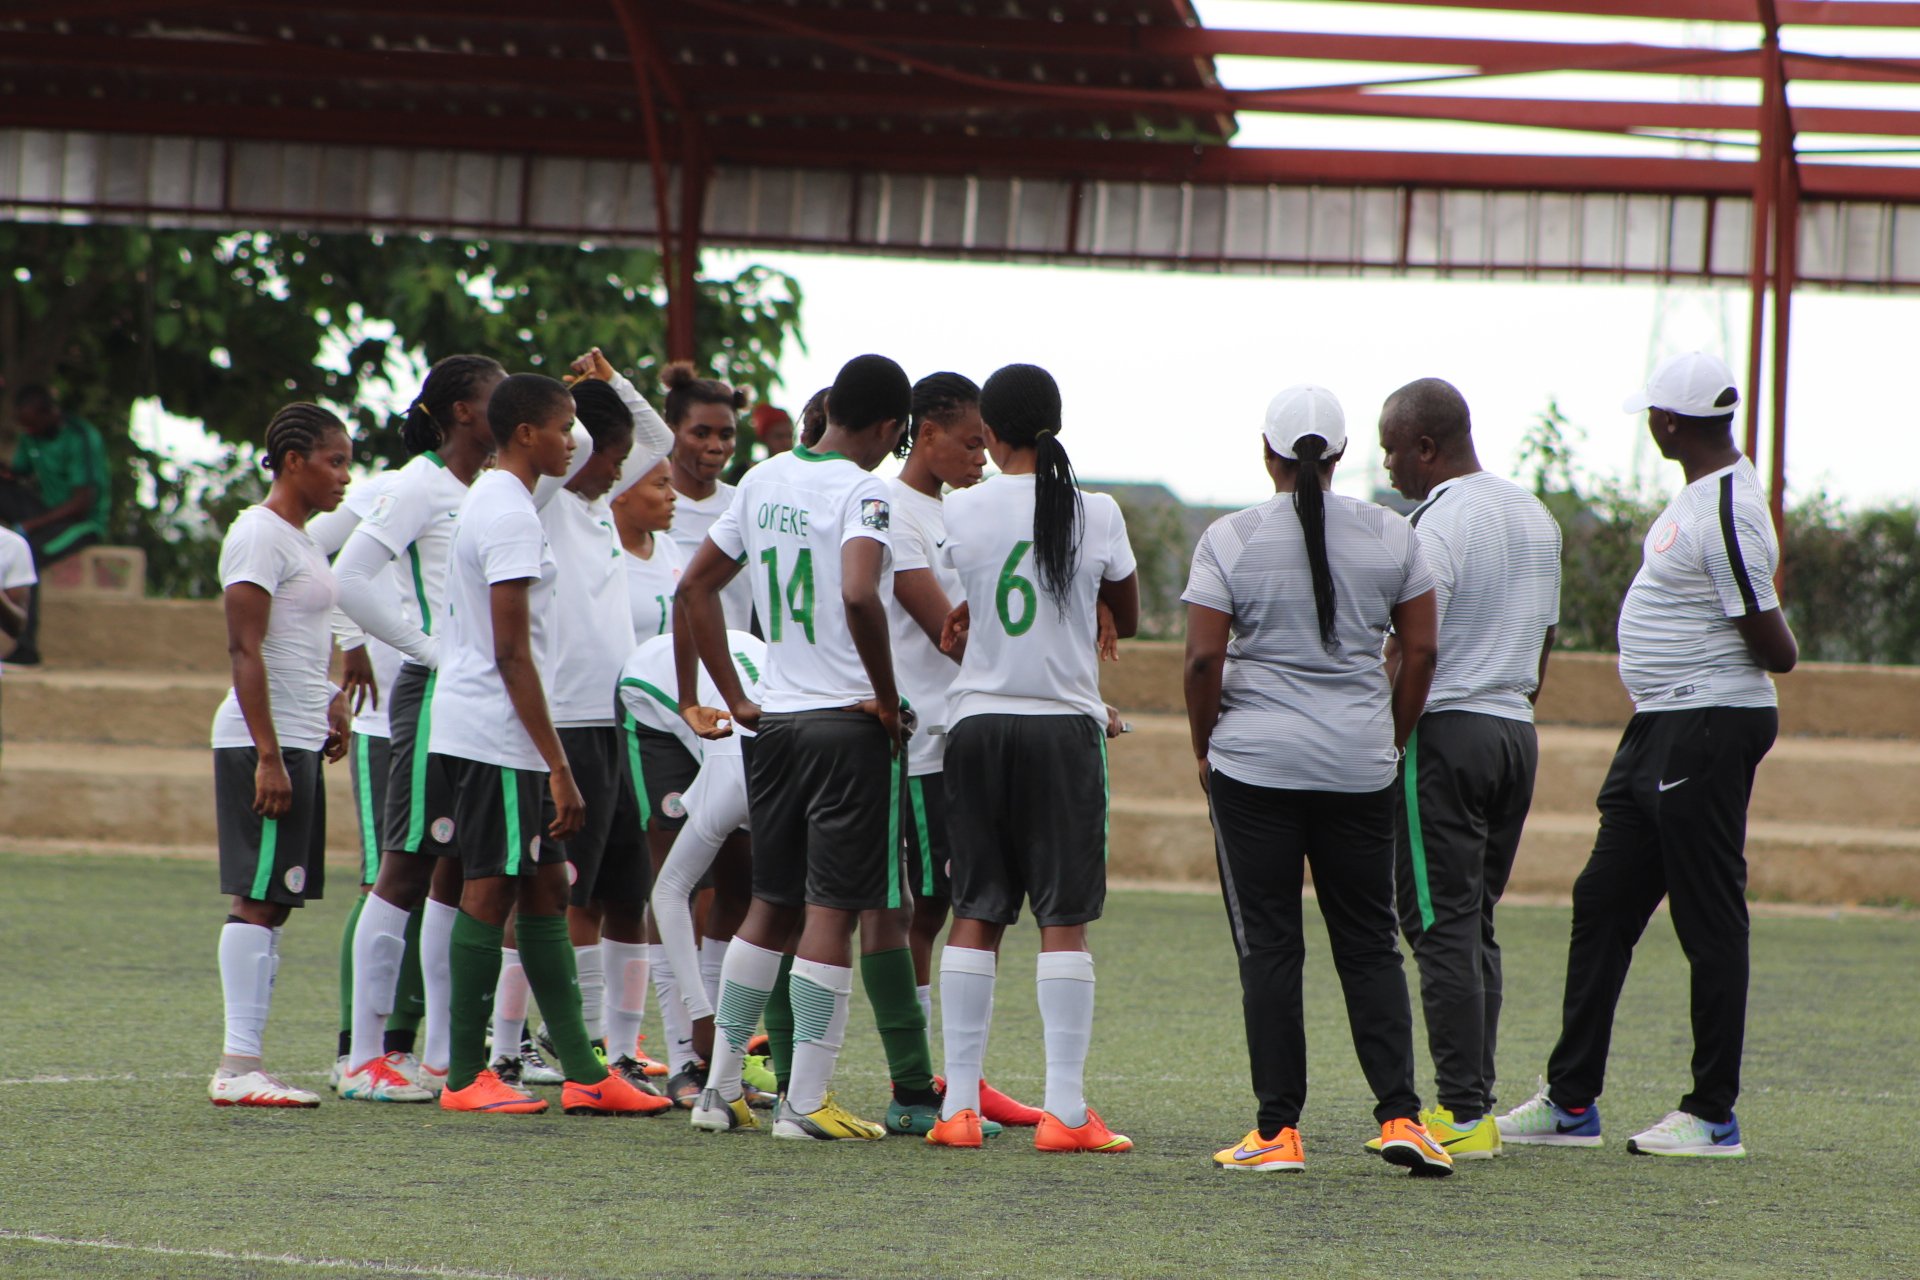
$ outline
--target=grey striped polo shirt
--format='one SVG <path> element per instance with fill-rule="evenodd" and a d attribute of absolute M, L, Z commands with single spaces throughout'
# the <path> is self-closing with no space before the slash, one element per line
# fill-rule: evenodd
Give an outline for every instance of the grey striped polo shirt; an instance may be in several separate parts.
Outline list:
<path fill-rule="evenodd" d="M 1780 551 L 1766 500 L 1751 464 L 1745 457 L 1686 486 L 1656 519 L 1643 544 L 1643 563 L 1628 590 L 1618 624 L 1621 678 L 1639 711 L 1677 710 L 1712 706 L 1773 707 L 1778 701 L 1771 676 L 1755 662 L 1732 620 L 1779 607 L 1773 581 Z"/>
<path fill-rule="evenodd" d="M 1561 580 L 1561 532 L 1546 508 L 1531 492 L 1482 470 L 1451 479 L 1434 488 L 1423 505 L 1412 514 L 1424 558 L 1434 580 L 1439 621 L 1437 667 L 1426 711 L 1468 711 L 1531 722 L 1544 631 L 1558 623 Z"/>
<path fill-rule="evenodd" d="M 1222 518 L 1209 527 L 1196 549 L 1184 601 L 1228 614 L 1232 620 L 1220 708 L 1208 751 L 1212 767 L 1242 783 L 1278 789 L 1347 792 L 1374 792 L 1392 783 L 1396 764 L 1388 682 L 1384 671 L 1383 646 L 1393 606 L 1431 591 L 1433 583 L 1407 519 L 1379 506 L 1329 492 L 1326 496 L 1327 547 L 1336 601 L 1336 645 L 1322 644 L 1303 532 L 1290 493 Z"/>

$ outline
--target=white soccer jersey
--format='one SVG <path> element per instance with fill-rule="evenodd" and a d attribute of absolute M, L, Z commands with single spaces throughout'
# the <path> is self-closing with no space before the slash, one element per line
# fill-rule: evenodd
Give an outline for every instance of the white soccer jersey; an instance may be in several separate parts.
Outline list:
<path fill-rule="evenodd" d="M 1042 588 L 1033 552 L 1035 476 L 1002 474 L 950 496 L 945 503 L 946 541 L 939 553 L 957 572 L 970 606 L 970 628 L 963 663 L 949 693 L 948 725 L 978 713 L 1083 714 L 1107 723 L 1097 672 L 1097 595 L 1101 581 L 1120 581 L 1135 573 L 1136 563 L 1118 504 L 1107 494 L 1082 493 L 1084 520 L 1079 555 L 1064 615 Z"/>
<path fill-rule="evenodd" d="M 252 506 L 239 514 L 223 540 L 219 569 L 223 589 L 245 582 L 259 587 L 272 595 L 268 627 L 261 643 L 274 731 L 283 749 L 318 750 L 328 735 L 328 709 L 335 692 L 328 673 L 332 642 L 332 611 L 337 601 L 337 585 L 324 555 L 307 534 L 264 506 Z M 235 693 L 230 689 L 216 711 L 212 726 L 213 748 L 255 747 Z"/>
<path fill-rule="evenodd" d="M 0 590 L 30 587 L 38 581 L 30 543 L 13 529 L 0 525 Z M 0 664 L 0 670 L 4 670 L 4 664 Z"/>
<path fill-rule="evenodd" d="M 1411 517 L 1436 592 L 1439 658 L 1425 711 L 1467 711 L 1530 722 L 1533 718 L 1532 694 L 1537 690 L 1540 653 L 1546 629 L 1558 623 L 1561 574 L 1559 527 L 1540 500 L 1520 486 L 1481 470 L 1438 484 Z"/>
<path fill-rule="evenodd" d="M 353 647 L 349 641 L 356 641 L 367 650 L 376 680 L 378 699 L 366 701 L 352 723 L 352 731 L 363 736 L 383 739 L 390 736 L 388 698 L 406 655 L 380 640 L 364 633 L 337 609 L 334 621 L 335 631 L 343 648 Z M 388 470 L 353 484 L 337 511 L 316 516 L 307 529 L 324 554 L 335 554 L 401 473 Z M 403 616 L 414 626 L 419 626 L 418 605 L 403 588 L 394 563 L 379 575 L 380 584 L 391 589 L 401 604 Z"/>
<path fill-rule="evenodd" d="M 354 532 L 375 538 L 399 563 L 395 574 L 412 613 L 428 636 L 444 632 L 449 553 L 454 535 L 454 525 L 469 491 L 434 452 L 427 452 L 410 460 L 381 492 Z"/>
<path fill-rule="evenodd" d="M 705 499 L 696 499 L 683 494 L 678 495 L 675 506 L 674 523 L 666 536 L 678 544 L 688 565 L 712 527 L 729 509 L 738 490 L 734 486 L 718 481 L 714 493 Z M 732 630 L 750 630 L 752 624 L 753 588 L 746 574 L 736 577 L 720 595 L 727 627 Z"/>
<path fill-rule="evenodd" d="M 635 725 L 674 735 L 699 760 L 742 755 L 741 740 L 754 734 L 738 725 L 731 736 L 715 740 L 701 739 L 679 713 L 673 636 L 667 635 L 646 640 L 633 650 L 618 680 L 621 707 Z M 747 698 L 757 702 L 761 697 L 760 679 L 766 664 L 766 645 L 747 632 L 728 631 L 727 640 L 736 675 Z M 704 664 L 698 670 L 697 695 L 702 705 L 727 710 Z"/>
<path fill-rule="evenodd" d="M 766 711 L 789 712 L 844 707 L 874 697 L 874 690 L 850 636 L 842 600 L 842 546 L 864 537 L 882 545 L 881 600 L 891 610 L 890 492 L 886 483 L 839 454 L 820 454 L 801 446 L 759 465 L 747 474 L 732 506 L 707 534 L 721 552 L 743 563 L 738 577 L 748 579 L 769 648 L 762 686 Z"/>
<path fill-rule="evenodd" d="M 1772 677 L 1756 663 L 1731 620 L 1779 607 L 1773 581 L 1779 560 L 1779 548 L 1766 501 L 1751 463 L 1745 458 L 1687 485 L 1655 520 L 1643 543 L 1643 562 L 1627 592 L 1618 625 L 1621 677 L 1639 712 L 1720 706 L 1769 707 L 1778 705 Z"/>
<path fill-rule="evenodd" d="M 447 567 L 446 629 L 441 642 L 432 706 L 429 749 L 432 753 L 511 768 L 544 771 L 547 766 L 513 707 L 497 667 L 491 609 L 492 585 L 528 579 L 532 657 L 544 683 L 548 681 L 551 614 L 557 565 L 528 488 L 509 472 L 489 471 L 476 479 L 462 508 Z"/>
<path fill-rule="evenodd" d="M 948 690 L 960 671 L 958 664 L 940 650 L 897 600 L 890 617 L 893 658 L 899 691 L 917 713 L 919 728 L 909 741 L 909 776 L 925 776 L 942 770 L 948 709 Z M 946 537 L 942 499 L 923 494 L 897 478 L 891 481 L 893 565 L 895 575 L 910 570 L 930 570 L 954 607 L 964 599 L 963 588 L 957 570 L 936 555 Z"/>
<path fill-rule="evenodd" d="M 671 634 L 674 596 L 687 562 L 687 553 L 664 532 L 654 536 L 651 556 L 644 559 L 622 550 L 635 641 L 642 643 L 655 636 Z"/>
<path fill-rule="evenodd" d="M 606 498 L 589 501 L 572 491 L 562 491 L 539 514 L 559 570 L 554 592 L 551 682 L 546 691 L 556 727 L 612 726 L 617 722 L 612 691 L 622 665 L 635 645 L 625 559 Z"/>

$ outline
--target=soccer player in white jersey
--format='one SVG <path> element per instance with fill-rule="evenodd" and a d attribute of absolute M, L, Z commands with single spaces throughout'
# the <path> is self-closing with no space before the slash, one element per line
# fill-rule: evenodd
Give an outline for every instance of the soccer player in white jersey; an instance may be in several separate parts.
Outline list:
<path fill-rule="evenodd" d="M 1309 866 L 1344 997 L 1354 1046 L 1374 1097 L 1380 1156 L 1420 1177 L 1452 1174 L 1451 1156 L 1421 1125 L 1414 1073 L 1411 1006 L 1397 942 L 1394 903 L 1395 757 L 1418 723 L 1433 673 L 1436 646 L 1432 583 L 1409 523 L 1388 509 L 1330 492 L 1333 471 L 1348 444 L 1343 411 L 1325 388 L 1303 385 L 1284 389 L 1270 401 L 1263 430 L 1265 467 L 1277 494 L 1267 502 L 1213 522 L 1195 550 L 1184 600 L 1189 605 L 1185 690 L 1194 755 L 1215 830 L 1220 878 L 1243 989 L 1243 1012 L 1258 1110 L 1256 1128 L 1212 1158 L 1223 1169 L 1276 1173 L 1305 1169 L 1299 1121 L 1307 1090 L 1303 981 L 1302 881 Z M 1382 652 L 1390 627 L 1400 640 L 1399 660 L 1390 680 Z"/>
<path fill-rule="evenodd" d="M 1691 970 L 1692 1087 L 1662 1121 L 1628 1139 L 1630 1153 L 1739 1158 L 1746 1154 L 1734 1108 L 1739 1088 L 1749 973 L 1749 936 L 1744 839 L 1753 779 L 1778 730 L 1777 695 L 1770 674 L 1791 671 L 1798 649 L 1774 588 L 1780 550 L 1758 477 L 1732 441 L 1733 412 L 1739 398 L 1732 374 L 1718 358 L 1695 351 L 1666 360 L 1624 408 L 1643 413 L 1659 453 L 1680 465 L 1687 484 L 1654 522 L 1618 622 L 1621 678 L 1636 707 L 1598 797 L 1600 827 L 1589 862 L 1576 880 L 1561 1032 L 1538 1095 L 1497 1120 L 1506 1143 L 1597 1146 L 1603 1142 L 1599 1106 L 1616 1007 L 1638 939 L 1663 896 Z"/>
<path fill-rule="evenodd" d="M 226 1027 L 221 1060 L 208 1088 L 215 1106 L 317 1107 L 318 1095 L 289 1085 L 264 1071 L 261 1048 L 279 962 L 279 937 L 292 909 L 322 896 L 324 882 L 325 792 L 321 761 L 344 758 L 349 734 L 347 701 L 328 678 L 337 587 L 325 557 L 304 530 L 313 514 L 337 508 L 347 489 L 352 446 L 340 419 L 315 405 L 301 403 L 282 408 L 267 425 L 265 464 L 275 477 L 265 501 L 240 513 L 223 540 L 220 569 L 234 684 L 216 712 L 212 728 L 221 889 L 232 901 L 218 948 Z"/>
<path fill-rule="evenodd" d="M 1534 494 L 1480 468 L 1467 403 L 1454 386 L 1430 377 L 1405 385 L 1385 401 L 1378 436 L 1391 482 L 1400 493 L 1423 504 L 1410 515 L 1435 587 L 1439 656 L 1424 714 L 1404 747 L 1397 829 L 1396 885 L 1402 929 L 1417 960 L 1438 1105 L 1419 1118 L 1455 1160 L 1493 1158 L 1502 1148 L 1493 1116 L 1494 1056 L 1504 984 L 1493 916 L 1512 869 L 1533 794 L 1537 752 L 1532 710 L 1554 640 L 1561 580 L 1559 526 Z"/>
<path fill-rule="evenodd" d="M 675 362 L 662 375 L 666 392 L 663 415 L 674 434 L 671 470 L 672 485 L 678 495 L 670 537 L 689 562 L 713 525 L 729 508 L 737 488 L 721 479 L 735 455 L 738 431 L 737 414 L 746 404 L 745 393 L 720 380 L 700 378 L 691 363 Z M 750 584 L 743 575 L 722 593 L 725 622 L 729 629 L 750 630 L 753 600 Z"/>
<path fill-rule="evenodd" d="M 895 610 L 892 615 L 892 644 L 901 692 L 916 712 L 920 727 L 910 741 L 905 830 L 914 900 L 909 941 L 919 1001 L 926 1026 L 932 1026 L 932 964 L 934 944 L 950 912 L 950 846 L 943 762 L 947 721 L 947 692 L 959 672 L 959 655 L 942 652 L 938 643 L 947 618 L 964 597 L 958 572 L 938 555 L 946 537 L 942 491 L 967 489 L 980 482 L 985 468 L 985 427 L 980 415 L 978 386 L 960 374 L 942 371 L 920 379 L 913 387 L 913 416 L 905 446 L 910 450 L 900 475 L 892 480 Z M 1042 1113 L 981 1082 L 982 1120 L 1004 1125 L 1038 1126 Z M 863 957 L 863 968 L 879 957 Z"/>
<path fill-rule="evenodd" d="M 464 885 L 451 940 L 450 1072 L 439 1102 L 444 1110 L 507 1114 L 544 1111 L 547 1104 L 505 1083 L 486 1066 L 485 1037 L 499 976 L 505 920 L 514 912 L 520 958 L 566 1072 L 561 1106 L 570 1114 L 649 1114 L 668 1109 L 664 1099 L 641 1092 L 597 1058 L 582 1019 L 575 960 L 567 929 L 568 876 L 564 841 L 582 828 L 586 807 L 547 704 L 554 625 L 552 601 L 558 567 L 533 494 L 538 477 L 564 477 L 573 452 L 574 399 L 563 385 L 539 375 L 520 374 L 500 382 L 488 404 L 488 419 L 498 447 L 496 469 L 476 480 L 461 511 L 447 565 L 447 627 L 439 671 L 444 693 L 430 726 L 428 769 L 442 784 L 429 793 L 433 822 L 447 834 L 462 864 Z"/>
<path fill-rule="evenodd" d="M 941 560 L 955 571 L 964 598 L 948 624 L 954 644 L 964 630 L 965 656 L 947 697 L 944 773 L 948 802 L 954 924 L 941 958 L 941 1003 L 947 1080 L 940 1121 L 925 1138 L 936 1146 L 977 1147 L 982 1144 L 981 1081 L 1001 939 L 1029 900 L 1042 939 L 1036 984 L 1048 1059 L 1043 1113 L 1034 1138 L 1038 1151 L 1126 1152 L 1133 1142 L 1112 1131 L 1084 1099 L 1084 1072 L 1092 1031 L 1095 979 L 1086 926 L 1101 916 L 1105 900 L 1108 811 L 1106 708 L 1097 685 L 1097 604 L 1107 605 L 1122 639 L 1136 632 L 1139 606 L 1136 565 L 1119 507 L 1110 496 L 1080 492 L 1063 445 L 1061 393 L 1051 375 L 1035 365 L 1009 365 L 990 376 L 980 396 L 986 446 L 1001 474 L 947 498 Z"/>
<path fill-rule="evenodd" d="M 724 1130 L 754 1123 L 741 1094 L 740 1062 L 780 972 L 783 953 L 793 951 L 794 1058 L 789 1092 L 776 1111 L 773 1136 L 798 1139 L 879 1140 L 887 1131 L 840 1108 L 827 1089 L 845 1033 L 852 978 L 851 937 L 860 911 L 901 906 L 900 801 L 905 735 L 888 637 L 890 493 L 869 471 L 894 450 L 910 414 L 911 388 L 901 367 L 885 357 L 865 354 L 843 366 L 829 395 L 829 425 L 817 448 L 802 447 L 762 463 L 745 476 L 733 507 L 714 525 L 683 578 L 678 601 L 695 647 L 734 722 L 757 732 L 748 754 L 754 862 L 754 901 L 725 956 L 717 1020 L 719 1032 L 707 1085 L 691 1118 L 696 1127 Z M 745 566 L 768 645 L 761 705 L 745 698 L 728 653 L 718 594 Z M 683 714 L 700 713 L 691 660 L 681 660 L 678 694 Z M 709 715 L 695 729 L 715 732 Z"/>
<path fill-rule="evenodd" d="M 496 448 L 486 414 L 491 393 L 506 375 L 497 362 L 483 356 L 455 354 L 435 363 L 401 426 L 403 444 L 415 455 L 392 478 L 335 558 L 343 610 L 361 629 L 407 655 L 388 695 L 390 757 L 379 875 L 363 906 L 353 941 L 353 1031 L 342 1097 L 371 1101 L 419 1101 L 415 1090 L 384 1047 L 384 1025 L 396 997 L 410 913 L 425 904 L 419 928 L 419 960 L 425 991 L 426 1029 L 417 1086 L 431 1094 L 444 1087 L 448 1050 L 449 942 L 460 893 L 460 861 L 428 820 L 429 786 L 425 742 L 431 726 L 438 638 L 446 627 L 446 565 L 459 507 Z M 402 587 L 395 593 L 391 565 Z"/>

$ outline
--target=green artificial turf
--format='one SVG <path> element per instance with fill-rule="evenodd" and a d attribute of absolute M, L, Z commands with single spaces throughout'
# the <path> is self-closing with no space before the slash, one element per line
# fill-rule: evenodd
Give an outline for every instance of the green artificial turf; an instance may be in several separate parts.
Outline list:
<path fill-rule="evenodd" d="M 118 858 L 0 857 L 6 897 L 0 955 L 7 996 L 0 1040 L 0 1276 L 294 1277 L 353 1273 L 522 1277 L 1071 1276 L 1895 1277 L 1920 1274 L 1920 1149 L 1911 1132 L 1920 1107 L 1919 917 L 1765 918 L 1755 921 L 1755 968 L 1742 1123 L 1753 1157 L 1742 1163 L 1629 1158 L 1623 1138 L 1671 1109 L 1686 1085 L 1686 970 L 1664 915 L 1653 922 L 1623 1003 L 1604 1108 L 1609 1145 L 1596 1150 L 1520 1150 L 1441 1180 L 1414 1180 L 1360 1150 L 1374 1130 L 1320 926 L 1310 911 L 1307 1007 L 1314 1086 L 1303 1122 L 1309 1165 L 1304 1175 L 1251 1176 L 1214 1170 L 1209 1153 L 1241 1136 L 1252 1120 L 1233 955 L 1220 903 L 1209 896 L 1116 893 L 1094 935 L 1100 985 L 1089 1098 L 1138 1148 L 1126 1157 L 1039 1156 L 1019 1130 L 980 1152 L 935 1151 L 914 1140 L 823 1146 L 693 1133 L 683 1121 L 450 1116 L 431 1108 L 326 1102 L 317 1112 L 263 1113 L 211 1108 L 203 1092 L 221 1035 L 215 940 L 224 913 L 211 865 Z M 269 1069 L 317 1089 L 334 1050 L 336 958 L 347 888 L 291 921 L 267 1045 Z M 1567 912 L 1518 906 L 1502 912 L 1508 984 L 1500 1092 L 1508 1106 L 1530 1094 L 1557 1025 Z M 1002 966 L 988 1076 L 1014 1095 L 1038 1102 L 1044 1058 L 1032 991 L 1033 932 L 1012 934 Z M 884 1065 L 859 995 L 837 1083 L 841 1099 L 870 1117 L 884 1110 Z"/>

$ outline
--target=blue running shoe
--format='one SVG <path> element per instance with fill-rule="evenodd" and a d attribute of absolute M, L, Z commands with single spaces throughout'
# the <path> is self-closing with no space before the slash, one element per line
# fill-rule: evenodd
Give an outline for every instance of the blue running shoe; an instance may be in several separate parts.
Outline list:
<path fill-rule="evenodd" d="M 1495 1119 L 1502 1143 L 1521 1145 L 1550 1145 L 1584 1147 L 1597 1147 L 1603 1144 L 1600 1113 L 1597 1104 L 1590 1105 L 1578 1113 L 1567 1111 L 1552 1103 L 1543 1079 L 1537 1092 L 1532 1098 Z"/>
<path fill-rule="evenodd" d="M 1731 1115 L 1727 1124 L 1713 1124 L 1685 1111 L 1675 1111 L 1668 1114 L 1662 1121 L 1627 1140 L 1627 1150 L 1632 1154 L 1709 1158 L 1744 1158 L 1747 1153 L 1742 1143 L 1737 1117 Z"/>

